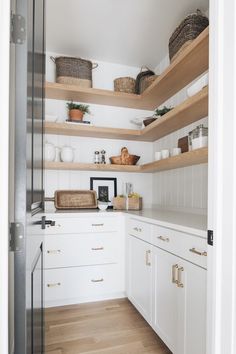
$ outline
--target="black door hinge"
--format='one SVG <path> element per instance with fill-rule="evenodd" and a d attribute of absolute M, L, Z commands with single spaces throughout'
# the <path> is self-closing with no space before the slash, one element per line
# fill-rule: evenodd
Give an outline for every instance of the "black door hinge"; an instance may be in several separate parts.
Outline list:
<path fill-rule="evenodd" d="M 213 230 L 208 230 L 208 235 L 207 239 L 208 241 L 208 245 L 213 246 Z"/>

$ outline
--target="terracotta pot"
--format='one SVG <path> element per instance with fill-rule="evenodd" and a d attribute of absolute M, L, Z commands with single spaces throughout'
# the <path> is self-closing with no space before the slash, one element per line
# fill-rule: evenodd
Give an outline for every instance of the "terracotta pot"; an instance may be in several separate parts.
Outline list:
<path fill-rule="evenodd" d="M 84 112 L 83 112 L 78 109 L 71 109 L 69 112 L 69 117 L 71 121 L 81 121 L 83 120 Z"/>

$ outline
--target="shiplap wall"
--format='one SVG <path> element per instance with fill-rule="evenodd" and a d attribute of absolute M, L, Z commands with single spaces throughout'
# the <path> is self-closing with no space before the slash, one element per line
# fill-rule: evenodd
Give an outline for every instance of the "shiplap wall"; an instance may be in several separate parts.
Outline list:
<path fill-rule="evenodd" d="M 153 205 L 169 209 L 170 208 L 192 212 L 207 213 L 207 194 L 208 164 L 202 164 L 200 165 L 192 166 L 184 168 L 156 173 L 153 174 Z M 153 152 L 162 150 L 163 149 L 172 149 L 173 147 L 177 147 L 178 139 L 189 134 L 187 133 L 200 124 L 208 125 L 208 119 L 207 117 L 199 121 L 162 138 L 154 143 L 153 148 Z M 174 107 L 182 102 L 187 98 L 186 87 L 165 103 L 165 105 Z M 156 73 L 161 73 L 169 64 L 169 60 L 167 56 L 159 65 L 156 69 Z"/>
<path fill-rule="evenodd" d="M 131 153 L 141 156 L 140 163 L 151 162 L 153 155 L 153 144 L 118 140 L 88 138 L 47 135 L 45 140 L 60 147 L 67 145 L 72 146 L 75 150 L 75 162 L 93 162 L 94 151 L 104 149 L 107 153 L 107 162 L 109 156 L 119 155 L 121 147 L 127 146 Z M 134 191 L 143 195 L 144 193 L 144 174 L 104 172 L 68 171 L 53 171 L 45 170 L 45 195 L 49 197 L 53 196 L 55 190 L 60 189 L 90 189 L 90 177 L 117 177 L 117 184 L 118 194 L 122 194 L 124 183 L 129 182 L 133 183 Z M 153 112 L 132 109 L 91 104 L 90 107 L 92 115 L 85 118 L 91 120 L 92 124 L 99 126 L 104 126 L 137 129 L 137 127 L 129 121 L 133 118 L 150 116 Z M 93 72 L 93 87 L 113 90 L 113 79 L 120 76 L 129 76 L 136 77 L 141 68 L 132 67 L 110 63 L 98 62 L 99 66 Z M 57 115 L 59 121 L 63 121 L 67 118 L 66 101 L 46 99 L 46 114 L 50 114 Z M 46 58 L 46 79 L 49 81 L 55 81 L 55 64 L 50 60 L 50 56 L 57 56 L 60 54 L 52 53 L 47 53 Z M 145 190 L 144 207 L 151 207 L 153 199 L 152 196 L 152 174 L 145 174 L 145 183 L 149 186 L 149 190 Z"/>

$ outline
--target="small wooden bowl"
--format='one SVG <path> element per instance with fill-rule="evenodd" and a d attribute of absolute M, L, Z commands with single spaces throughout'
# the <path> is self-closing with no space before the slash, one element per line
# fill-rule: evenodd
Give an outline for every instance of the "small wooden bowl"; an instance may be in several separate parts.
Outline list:
<path fill-rule="evenodd" d="M 153 117 L 149 117 L 151 118 L 148 118 L 144 120 L 143 121 L 144 125 L 147 126 L 155 121 L 157 118 Z"/>

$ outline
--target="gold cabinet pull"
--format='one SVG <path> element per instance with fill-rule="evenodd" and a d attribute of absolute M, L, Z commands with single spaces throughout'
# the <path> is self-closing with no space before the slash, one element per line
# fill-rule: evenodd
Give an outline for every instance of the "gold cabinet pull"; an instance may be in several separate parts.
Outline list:
<path fill-rule="evenodd" d="M 99 227 L 104 226 L 104 223 L 95 223 L 97 224 L 92 224 L 93 227 Z"/>
<path fill-rule="evenodd" d="M 201 251 L 196 250 L 196 248 L 192 248 L 190 249 L 189 250 L 189 251 L 200 256 L 207 256 L 207 252 L 205 251 L 201 252 Z"/>
<path fill-rule="evenodd" d="M 61 250 L 47 250 L 47 253 L 50 254 L 60 254 L 61 252 Z"/>
<path fill-rule="evenodd" d="M 167 242 L 171 241 L 170 240 L 168 237 L 158 236 L 157 238 L 162 241 Z"/>
<path fill-rule="evenodd" d="M 150 256 L 151 252 L 152 251 L 148 250 L 146 252 L 146 264 L 147 266 L 151 266 L 151 263 L 149 259 L 149 254 Z"/>
<path fill-rule="evenodd" d="M 185 287 L 184 286 L 182 282 L 182 278 L 181 275 L 184 270 L 184 268 L 182 267 L 178 267 L 178 274 L 177 287 L 181 288 Z"/>
<path fill-rule="evenodd" d="M 48 286 L 49 288 L 61 286 L 61 283 L 59 282 L 57 283 L 55 283 L 47 284 L 47 288 Z"/>
<path fill-rule="evenodd" d="M 100 279 L 92 279 L 91 282 L 98 283 L 98 282 L 102 282 L 105 280 L 102 278 Z"/>
<path fill-rule="evenodd" d="M 95 248 L 91 248 L 91 250 L 96 251 L 104 250 L 104 247 L 99 247 Z"/>
<path fill-rule="evenodd" d="M 176 264 L 172 266 L 172 283 L 177 284 L 178 282 L 176 275 L 178 267 L 178 265 Z"/>

